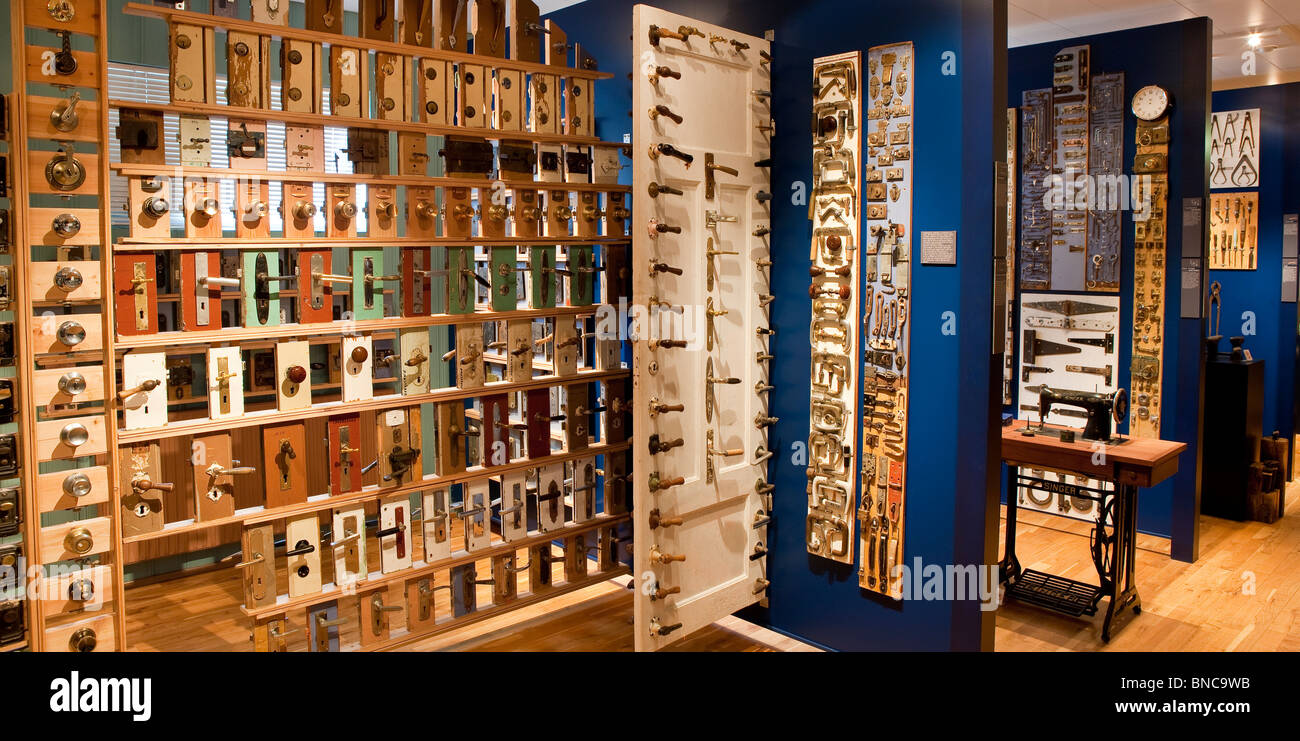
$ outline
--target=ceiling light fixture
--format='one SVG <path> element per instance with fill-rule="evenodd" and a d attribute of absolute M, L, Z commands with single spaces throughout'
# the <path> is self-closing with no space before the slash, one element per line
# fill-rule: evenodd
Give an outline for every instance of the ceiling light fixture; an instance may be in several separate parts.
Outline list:
<path fill-rule="evenodd" d="M 1258 32 L 1251 32 L 1247 38 L 1247 43 L 1251 49 L 1259 49 L 1262 45 L 1262 34 Z"/>

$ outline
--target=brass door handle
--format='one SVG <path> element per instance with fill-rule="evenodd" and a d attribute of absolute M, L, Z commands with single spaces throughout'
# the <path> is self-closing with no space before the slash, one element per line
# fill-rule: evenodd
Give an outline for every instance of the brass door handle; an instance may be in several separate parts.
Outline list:
<path fill-rule="evenodd" d="M 651 529 L 664 528 L 682 525 L 684 521 L 681 517 L 664 517 L 660 514 L 660 510 L 656 508 L 649 513 L 648 520 Z"/>
<path fill-rule="evenodd" d="M 118 395 L 120 401 L 124 401 L 137 394 L 153 391 L 161 385 L 161 381 L 153 379 L 149 379 L 144 381 L 132 388 L 121 391 Z"/>
<path fill-rule="evenodd" d="M 216 477 L 226 475 L 238 475 L 256 473 L 255 467 L 245 467 L 225 468 L 220 464 L 214 463 L 205 470 L 206 474 L 211 477 Z"/>
<path fill-rule="evenodd" d="M 133 489 L 137 492 L 142 492 L 152 490 L 169 492 L 174 490 L 174 484 L 170 483 L 163 483 L 155 482 L 146 476 L 141 476 L 133 479 L 131 483 Z"/>
<path fill-rule="evenodd" d="M 262 563 L 266 560 L 264 555 L 261 553 L 254 553 L 252 559 L 246 561 L 242 561 L 235 564 L 234 568 L 244 568 Z"/>
<path fill-rule="evenodd" d="M 669 479 L 661 479 L 657 473 L 652 473 L 649 478 L 648 483 L 648 487 L 651 492 L 662 491 L 685 483 L 684 477 L 677 477 Z"/>
<path fill-rule="evenodd" d="M 678 124 L 682 124 L 684 121 L 683 117 L 673 112 L 667 105 L 659 104 L 649 110 L 649 117 L 652 121 L 656 120 L 661 116 L 669 119 Z"/>
<path fill-rule="evenodd" d="M 667 564 L 675 562 L 682 562 L 686 561 L 686 555 L 672 554 L 662 552 L 656 544 L 650 549 L 649 556 L 650 561 L 661 564 Z"/>

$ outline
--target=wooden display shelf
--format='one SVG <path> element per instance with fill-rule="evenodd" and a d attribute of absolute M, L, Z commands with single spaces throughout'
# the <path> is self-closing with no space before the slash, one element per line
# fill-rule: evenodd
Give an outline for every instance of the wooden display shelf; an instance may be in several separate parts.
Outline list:
<path fill-rule="evenodd" d="M 328 183 L 347 183 L 380 186 L 398 186 L 493 189 L 499 180 L 427 176 L 350 174 L 302 171 L 263 171 L 175 165 L 153 165 L 111 162 L 109 168 L 125 176 L 148 176 L 168 175 L 174 177 L 253 181 Z M 631 186 L 618 184 L 551 182 L 500 179 L 506 190 L 631 193 Z"/>
<path fill-rule="evenodd" d="M 474 64 L 527 72 L 556 75 L 569 78 L 598 80 L 614 78 L 613 73 L 567 67 L 435 49 L 429 47 L 315 31 L 280 25 L 265 24 L 241 19 L 221 17 L 203 13 L 132 3 L 128 3 L 122 8 L 125 14 L 154 18 L 222 30 L 242 31 L 267 36 L 308 41 L 321 44 L 363 48 L 374 51 L 454 62 Z"/>
<path fill-rule="evenodd" d="M 425 477 L 419 481 L 396 487 L 367 486 L 360 491 L 337 496 L 319 495 L 305 503 L 267 510 L 264 506 L 248 507 L 232 516 L 205 521 L 183 520 L 165 524 L 162 530 L 125 537 L 121 540 L 125 544 L 144 542 L 232 525 L 254 525 L 358 503 L 363 503 L 398 494 L 408 494 L 498 476 L 506 473 L 596 456 L 623 452 L 631 448 L 631 441 L 615 444 L 598 443 L 580 451 L 555 452 L 543 458 L 527 458 L 514 460 L 507 464 L 486 468 L 478 465 L 460 473 L 442 476 Z"/>
<path fill-rule="evenodd" d="M 571 376 L 539 376 L 524 382 L 493 382 L 477 388 L 463 389 L 452 387 L 418 395 L 386 395 L 363 401 L 352 402 L 332 401 L 314 404 L 306 409 L 283 411 L 272 409 L 245 412 L 241 417 L 213 420 L 205 414 L 200 417 L 169 422 L 166 426 L 132 430 L 117 429 L 118 445 L 148 442 L 169 438 L 344 414 L 412 407 L 424 404 L 463 400 L 483 396 L 629 377 L 630 371 L 624 369 L 616 371 L 585 370 Z"/>
<path fill-rule="evenodd" d="M 404 237 L 344 238 L 315 238 L 308 240 L 300 238 L 187 238 L 180 237 L 164 238 L 142 238 L 122 237 L 114 245 L 114 252 L 167 251 L 203 249 L 214 251 L 245 249 L 277 250 L 284 249 L 309 249 L 313 247 L 337 247 L 414 246 L 488 247 L 573 246 L 602 245 L 631 243 L 631 236 L 607 236 L 583 238 L 573 236 L 553 237 L 456 238 L 442 237 L 425 239 Z"/>
<path fill-rule="evenodd" d="M 631 569 L 624 564 L 607 571 L 596 573 L 575 581 L 567 581 L 540 592 L 529 591 L 502 605 L 488 605 L 466 615 L 436 621 L 432 628 L 417 632 L 409 632 L 359 650 L 368 651 L 383 651 L 399 648 L 410 643 L 467 626 L 474 623 L 575 591 L 621 576 L 631 574 Z"/>
<path fill-rule="evenodd" d="M 118 336 L 115 346 L 118 350 L 170 348 L 183 345 L 202 345 L 236 343 L 242 340 L 260 340 L 323 335 L 340 335 L 342 331 L 339 322 L 314 324 L 289 324 L 260 328 L 233 327 L 221 330 L 201 331 L 178 331 L 148 335 Z M 352 320 L 345 329 L 351 334 L 393 331 L 405 328 L 447 326 L 479 322 L 531 320 L 563 316 L 572 317 L 594 315 L 599 307 L 594 306 L 558 307 L 552 309 L 522 309 L 505 312 L 477 311 L 471 314 L 437 314 L 413 317 L 391 317 L 369 320 Z"/>
<path fill-rule="evenodd" d="M 356 593 L 357 589 L 370 590 L 419 577 L 465 564 L 514 552 L 518 550 L 617 525 L 631 519 L 631 513 L 613 516 L 602 513 L 590 521 L 543 533 L 531 531 L 527 537 L 511 542 L 498 541 L 487 548 L 472 552 L 461 550 L 454 553 L 448 558 L 432 564 L 413 560 L 412 567 L 393 573 L 371 572 L 365 580 L 349 586 L 347 591 L 332 583 L 323 586 L 320 593 L 291 599 L 285 594 L 278 595 L 276 604 L 251 609 L 241 604 L 241 612 L 250 618 L 278 615 L 290 610 L 300 609 Z M 553 594 L 552 589 L 543 594 Z"/>
<path fill-rule="evenodd" d="M 243 108 L 224 105 L 186 102 L 162 104 L 111 99 L 107 102 L 110 108 L 143 110 L 182 115 L 195 115 L 240 120 L 259 119 L 306 126 L 326 126 L 386 131 L 404 131 L 430 135 L 502 141 L 519 141 L 586 146 L 606 145 L 622 147 L 621 143 L 604 141 L 596 137 L 537 133 L 526 131 L 504 131 L 495 129 L 437 125 L 418 122 L 376 119 L 267 109 Z M 381 43 L 362 39 L 353 39 L 362 45 L 369 46 Z M 486 64 L 485 59 L 478 59 L 475 64 Z"/>

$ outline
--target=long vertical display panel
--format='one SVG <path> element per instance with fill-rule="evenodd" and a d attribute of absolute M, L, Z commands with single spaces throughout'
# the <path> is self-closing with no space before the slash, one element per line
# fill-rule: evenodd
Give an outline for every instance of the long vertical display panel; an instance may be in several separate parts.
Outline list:
<path fill-rule="evenodd" d="M 859 558 L 859 585 L 899 600 L 901 596 L 894 571 L 903 547 L 908 441 L 908 372 L 913 253 L 912 227 L 913 95 L 913 45 L 909 42 L 871 48 L 868 53 L 867 165 L 864 177 L 867 226 L 863 338 L 865 349 L 862 474 L 862 488 L 859 512 L 862 546 Z"/>
<path fill-rule="evenodd" d="M 860 324 L 862 305 L 857 288 L 861 285 L 862 245 L 862 133 L 868 124 L 862 121 L 862 57 L 860 51 L 814 59 L 812 72 L 813 102 L 813 188 L 808 210 L 812 225 L 810 301 L 812 305 L 810 336 L 812 363 L 810 425 L 808 444 L 806 546 L 811 554 L 843 563 L 853 563 L 856 512 L 855 481 L 858 474 L 858 438 L 855 419 L 860 387 Z"/>
<path fill-rule="evenodd" d="M 28 573 L 35 573 L 39 599 L 28 599 L 29 648 L 46 651 L 112 651 L 122 647 L 123 632 L 118 476 L 113 453 L 116 447 L 116 366 L 113 293 L 144 291 L 154 279 L 152 272 L 124 275 L 121 286 L 110 286 L 110 233 L 105 3 L 101 0 L 66 2 L 23 0 L 11 4 L 14 91 L 10 121 L 15 288 L 17 390 L 9 389 L 18 403 L 20 456 Z"/>
<path fill-rule="evenodd" d="M 767 530 L 771 509 L 768 429 L 776 420 L 767 413 L 773 389 L 768 382 L 771 288 L 769 156 L 772 138 L 769 43 L 765 40 L 638 4 L 634 14 L 633 147 L 634 176 L 633 287 L 637 303 L 646 309 L 635 343 L 634 406 L 638 442 L 634 449 L 634 573 L 640 575 L 635 606 L 636 649 L 657 650 L 720 618 L 765 598 L 767 586 Z"/>

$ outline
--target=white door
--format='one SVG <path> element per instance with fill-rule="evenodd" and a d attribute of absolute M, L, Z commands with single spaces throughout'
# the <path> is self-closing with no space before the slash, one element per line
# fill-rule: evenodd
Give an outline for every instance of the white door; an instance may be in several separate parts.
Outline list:
<path fill-rule="evenodd" d="M 769 171 L 754 164 L 770 156 L 769 42 L 639 4 L 635 9 L 634 142 L 633 290 L 638 304 L 660 306 L 660 323 L 653 318 L 635 346 L 635 503 L 636 649 L 656 650 L 765 597 L 765 505 L 755 482 L 767 478 L 766 397 L 767 310 L 770 211 L 759 195 L 770 192 Z M 658 435 L 660 450 L 652 453 L 647 444 L 651 434 Z M 686 348 L 652 343 L 656 340 L 687 341 Z"/>

